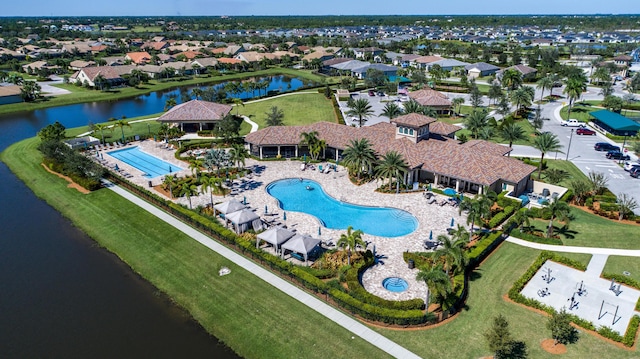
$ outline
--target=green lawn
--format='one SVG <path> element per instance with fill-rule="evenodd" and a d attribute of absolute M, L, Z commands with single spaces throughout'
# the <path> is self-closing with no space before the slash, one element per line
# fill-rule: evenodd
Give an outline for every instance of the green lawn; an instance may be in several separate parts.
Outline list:
<path fill-rule="evenodd" d="M 557 184 L 561 186 L 569 187 L 569 183 L 573 180 L 581 180 L 588 181 L 588 177 L 570 161 L 565 161 L 563 156 L 562 159 L 555 160 L 545 158 L 545 162 L 547 163 L 547 169 L 557 169 L 562 170 L 568 173 L 568 177 Z M 542 180 L 547 182 L 546 170 L 542 170 Z M 533 175 L 537 181 L 537 171 Z"/>
<path fill-rule="evenodd" d="M 107 189 L 103 189 L 85 196 L 68 187 L 65 181 L 44 171 L 40 165 L 40 155 L 35 149 L 39 140 L 29 139 L 10 146 L 0 157 L 35 193 L 69 218 L 100 245 L 113 252 L 135 271 L 173 299 L 175 303 L 189 311 L 206 330 L 220 339 L 244 358 L 295 358 L 304 353 L 305 358 L 331 358 L 354 357 L 383 358 L 387 357 L 383 352 L 360 339 L 351 339 L 352 334 L 246 271 L 240 268 Z M 216 274 L 223 265 L 233 270 L 231 275 L 220 277 Z"/>
<path fill-rule="evenodd" d="M 349 357 L 384 358 L 385 354 L 359 339 L 351 339 L 352 334 L 212 252 L 159 220 L 106 189 L 83 195 L 67 187 L 66 182 L 44 171 L 39 164 L 40 157 L 35 148 L 39 140 L 33 138 L 11 145 L 0 157 L 35 193 L 69 218 L 102 246 L 115 253 L 134 270 L 172 298 L 179 305 L 188 310 L 205 329 L 220 339 L 245 358 L 299 357 L 303 352 L 305 358 L 345 358 Z M 501 312 L 508 318 L 514 338 L 527 342 L 531 358 L 551 358 L 539 346 L 540 341 L 551 336 L 545 327 L 546 317 L 521 306 L 505 301 L 503 297 L 515 280 L 521 276 L 536 258 L 540 251 L 505 243 L 472 274 L 466 309 L 454 319 L 438 327 L 425 330 L 398 331 L 379 328 L 374 329 L 425 358 L 475 358 L 491 355 L 481 334 L 486 331 L 492 318 Z M 577 344 L 569 345 L 565 358 L 604 357 L 629 358 L 637 356 L 635 352 L 629 352 L 593 336 L 583 334 Z M 219 277 L 216 273 L 222 265 L 232 269 L 232 275 Z M 576 254 L 573 258 L 586 263 L 588 256 Z"/>
<path fill-rule="evenodd" d="M 130 127 L 123 127 L 125 137 L 132 137 L 136 135 L 145 135 L 150 132 L 151 134 L 155 133 L 159 130 L 160 124 L 159 122 L 153 120 L 131 123 L 131 122 L 149 118 L 153 118 L 162 115 L 162 113 L 158 113 L 137 117 L 124 119 L 130 123 Z M 121 140 L 122 134 L 122 129 L 113 127 L 115 128 L 103 130 L 104 137 L 105 141 L 110 142 Z M 67 130 L 67 136 L 76 136 L 89 131 L 88 125 Z M 91 136 L 101 139 L 101 133 L 98 131 Z M 108 122 L 105 124 L 112 125 L 116 122 Z"/>
<path fill-rule="evenodd" d="M 574 218 L 569 224 L 569 231 L 567 235 L 560 234 L 560 237 L 565 245 L 574 246 L 599 247 L 603 247 L 627 249 L 640 249 L 640 238 L 638 234 L 640 230 L 640 226 L 620 223 L 614 220 L 610 220 L 584 211 L 573 207 L 571 212 Z M 547 220 L 536 219 L 532 221 L 532 225 L 538 229 L 545 230 L 548 224 Z M 564 224 L 557 224 L 561 226 Z"/>
<path fill-rule="evenodd" d="M 572 107 L 571 118 L 576 119 L 583 122 L 588 122 L 592 120 L 592 118 L 589 113 L 597 110 L 601 110 L 603 108 L 597 108 L 592 106 L 588 103 L 581 103 L 576 104 Z M 561 110 L 560 114 L 562 119 L 568 119 L 568 106 L 564 106 Z"/>
<path fill-rule="evenodd" d="M 284 124 L 288 126 L 309 124 L 321 121 L 336 122 L 336 118 L 331 100 L 327 99 L 324 95 L 314 91 L 314 93 L 301 93 L 277 97 L 265 100 L 260 100 L 245 104 L 243 108 L 241 105 L 238 111 L 241 115 L 248 116 L 262 128 L 266 126 L 265 122 L 266 118 L 265 113 L 269 111 L 271 107 L 276 106 L 284 112 Z M 232 111 L 235 113 L 236 109 Z"/>
<path fill-rule="evenodd" d="M 622 275 L 625 271 L 630 273 L 630 277 L 639 282 L 640 282 L 640 258 L 636 257 L 610 256 L 609 257 L 603 271 L 603 273 Z"/>
<path fill-rule="evenodd" d="M 526 343 L 530 358 L 555 358 L 540 347 L 540 341 L 551 337 L 546 327 L 547 317 L 517 304 L 506 301 L 503 297 L 512 285 L 536 259 L 540 252 L 533 249 L 520 247 L 510 243 L 505 243 L 472 274 L 467 308 L 456 318 L 444 325 L 423 331 L 400 331 L 377 329 L 381 333 L 425 358 L 478 358 L 492 355 L 482 334 L 489 328 L 492 318 L 502 313 L 507 319 L 513 337 Z M 561 358 L 636 358 L 638 353 L 620 348 L 592 335 L 582 333 L 577 343 L 568 345 L 568 352 Z M 571 256 L 586 263 L 587 256 Z"/>

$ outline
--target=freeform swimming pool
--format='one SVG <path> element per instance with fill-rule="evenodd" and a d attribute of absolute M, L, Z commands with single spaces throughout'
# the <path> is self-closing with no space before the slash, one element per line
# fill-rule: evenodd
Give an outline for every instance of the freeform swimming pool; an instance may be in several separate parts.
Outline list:
<path fill-rule="evenodd" d="M 181 168 L 142 151 L 137 146 L 129 148 L 108 152 L 109 155 L 145 173 L 144 177 L 153 178 L 182 170 Z"/>
<path fill-rule="evenodd" d="M 384 207 L 372 207 L 355 205 L 339 201 L 326 194 L 319 183 L 304 179 L 286 179 L 273 182 L 267 186 L 267 193 L 279 200 L 280 206 L 283 210 L 303 212 L 314 216 L 320 220 L 325 227 L 333 229 L 346 229 L 351 225 L 355 230 L 359 229 L 368 234 L 383 237 L 396 237 L 409 234 L 416 230 L 418 223 L 417 219 L 409 213 L 399 209 Z"/>

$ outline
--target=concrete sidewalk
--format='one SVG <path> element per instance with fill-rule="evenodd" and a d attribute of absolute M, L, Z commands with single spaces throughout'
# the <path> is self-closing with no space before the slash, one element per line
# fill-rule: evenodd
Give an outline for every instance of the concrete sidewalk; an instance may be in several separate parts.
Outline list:
<path fill-rule="evenodd" d="M 510 236 L 505 240 L 507 241 L 522 246 L 542 250 L 571 253 L 581 253 L 597 255 L 607 255 L 636 257 L 640 257 L 640 250 L 617 249 L 613 248 L 583 247 L 555 245 L 551 245 L 531 242 Z"/>
<path fill-rule="evenodd" d="M 250 272 L 295 299 L 328 318 L 344 328 L 392 356 L 396 358 L 421 358 L 394 342 L 370 329 L 358 321 L 348 316 L 272 273 L 262 267 L 231 250 L 161 210 L 111 182 L 103 180 L 106 187 L 184 233 L 205 246 L 235 263 L 237 265 Z"/>

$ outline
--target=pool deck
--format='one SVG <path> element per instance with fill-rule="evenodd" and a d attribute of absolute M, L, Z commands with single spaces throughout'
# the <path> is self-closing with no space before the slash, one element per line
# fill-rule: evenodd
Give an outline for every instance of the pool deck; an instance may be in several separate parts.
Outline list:
<path fill-rule="evenodd" d="M 340 166 L 336 172 L 322 173 L 316 170 L 300 170 L 301 161 L 259 161 L 248 159 L 245 165 L 256 169 L 255 174 L 241 183 L 240 179 L 235 181 L 242 190 L 234 196 L 214 196 L 214 202 L 222 202 L 234 198 L 241 201 L 246 197 L 247 205 L 256 210 L 258 214 L 264 217 L 264 207 L 268 207 L 270 213 L 277 213 L 266 218 L 281 222 L 302 234 L 308 234 L 319 239 L 336 243 L 345 230 L 334 230 L 322 227 L 320 236 L 318 236 L 319 221 L 314 217 L 304 213 L 287 211 L 287 221 L 282 220 L 282 211 L 278 206 L 278 202 L 266 192 L 266 186 L 274 181 L 286 178 L 305 178 L 319 182 L 327 194 L 339 200 L 359 205 L 392 207 L 408 211 L 416 217 L 419 223 L 416 231 L 408 235 L 394 238 L 380 237 L 364 234 L 363 239 L 369 243 L 367 248 L 375 251 L 379 259 L 377 264 L 366 271 L 363 275 L 362 281 L 365 288 L 372 293 L 389 300 L 406 300 L 416 298 L 425 299 L 427 290 L 424 282 L 420 282 L 415 279 L 419 269 L 409 269 L 407 264 L 403 259 L 403 252 L 424 252 L 423 242 L 429 238 L 429 233 L 433 230 L 433 238 L 446 233 L 453 217 L 456 224 L 466 224 L 466 215 L 458 215 L 458 209 L 448 205 L 428 204 L 422 193 L 398 194 L 385 194 L 374 191 L 383 182 L 375 181 L 359 186 L 354 185 L 348 180 L 346 168 Z M 186 163 L 175 159 L 173 150 L 162 149 L 155 141 L 142 141 L 136 143 L 143 151 L 186 169 Z M 124 169 L 133 176 L 129 181 L 146 187 L 150 179 L 142 176 L 141 172 L 105 154 L 104 159 Z M 382 281 L 388 277 L 401 277 L 409 283 L 408 291 L 393 293 L 383 288 Z M 209 193 L 191 197 L 193 207 L 210 204 Z M 191 175 L 191 171 L 187 169 L 175 173 L 180 177 Z M 162 183 L 163 176 L 151 179 L 153 186 Z M 177 203 L 188 205 L 187 197 L 176 198 Z M 439 201 L 448 197 L 437 195 Z"/>

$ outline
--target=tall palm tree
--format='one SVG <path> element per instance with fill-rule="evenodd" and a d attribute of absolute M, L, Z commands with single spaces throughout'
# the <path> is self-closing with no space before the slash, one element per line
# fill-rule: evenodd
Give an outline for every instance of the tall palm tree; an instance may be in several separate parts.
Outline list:
<path fill-rule="evenodd" d="M 94 81 L 93 81 L 96 87 L 100 90 L 102 90 L 104 87 L 107 81 L 105 77 L 101 74 L 98 74 L 94 79 Z"/>
<path fill-rule="evenodd" d="M 318 137 L 318 132 L 316 131 L 313 131 L 309 132 L 305 132 L 301 133 L 301 145 L 307 145 L 309 151 L 313 161 L 317 159 L 317 157 L 314 157 L 314 153 L 312 153 L 313 149 L 315 149 L 317 145 L 320 140 Z M 319 155 L 319 151 L 318 153 L 315 155 Z"/>
<path fill-rule="evenodd" d="M 359 182 L 360 180 L 360 176 L 363 171 L 370 172 L 376 161 L 376 154 L 367 138 L 360 139 L 351 139 L 349 145 L 347 145 L 342 154 L 343 158 L 343 164 L 348 168 L 351 173 L 356 175 Z"/>
<path fill-rule="evenodd" d="M 581 78 L 569 78 L 565 87 L 563 91 L 569 98 L 568 118 L 570 118 L 572 108 L 575 100 L 580 98 L 582 92 L 586 91 L 586 81 Z"/>
<path fill-rule="evenodd" d="M 456 228 L 452 229 L 450 233 L 453 240 L 456 241 L 460 240 L 466 243 L 470 240 L 470 234 L 465 227 L 459 224 L 457 224 Z"/>
<path fill-rule="evenodd" d="M 460 108 L 461 106 L 464 102 L 465 101 L 463 97 L 457 97 L 453 99 L 452 98 L 451 102 L 455 112 L 459 114 L 460 112 Z"/>
<path fill-rule="evenodd" d="M 354 116 L 358 117 L 359 127 L 363 126 L 369 116 L 373 115 L 374 112 L 368 100 L 364 98 L 360 98 L 353 101 L 348 105 L 349 109 L 346 114 L 350 116 Z"/>
<path fill-rule="evenodd" d="M 465 252 L 466 241 L 459 240 L 455 240 L 446 235 L 439 235 L 437 238 L 440 243 L 442 243 L 440 248 L 435 253 L 436 257 L 444 259 L 444 270 L 448 276 L 450 271 L 455 273 L 459 273 L 463 271 L 468 262 L 468 258 Z"/>
<path fill-rule="evenodd" d="M 107 129 L 113 131 L 113 127 L 112 126 L 105 123 L 100 123 L 98 124 L 94 124 L 94 131 L 100 131 L 101 137 L 101 143 L 104 144 L 104 130 Z"/>
<path fill-rule="evenodd" d="M 236 116 L 238 116 L 239 108 L 240 106 L 244 107 L 245 105 L 241 98 L 235 98 L 235 97 L 232 99 L 233 103 L 233 104 L 236 109 Z"/>
<path fill-rule="evenodd" d="M 169 188 L 170 198 L 173 198 L 173 185 L 175 185 L 175 177 L 172 175 L 167 175 L 164 177 L 163 184 L 165 188 L 165 190 Z"/>
<path fill-rule="evenodd" d="M 511 122 L 503 126 L 501 132 L 501 136 L 504 140 L 509 142 L 509 147 L 512 148 L 513 142 L 516 141 L 525 139 L 525 133 L 521 126 L 520 126 L 515 123 Z M 510 151 L 508 155 L 510 157 Z"/>
<path fill-rule="evenodd" d="M 409 170 L 409 167 L 402 155 L 395 151 L 389 151 L 383 155 L 376 169 L 378 176 L 382 178 L 388 178 L 389 182 L 389 190 L 391 190 L 392 180 L 395 176 L 397 183 L 397 191 L 399 191 L 399 185 L 400 181 Z"/>
<path fill-rule="evenodd" d="M 553 233 L 553 223 L 554 219 L 558 218 L 562 221 L 568 221 L 570 218 L 571 207 L 565 202 L 560 200 L 555 200 L 550 203 L 546 202 L 543 210 L 550 214 L 550 218 L 547 230 L 547 238 L 551 237 Z"/>
<path fill-rule="evenodd" d="M 317 160 L 319 157 L 320 153 L 324 151 L 326 149 L 327 145 L 325 140 L 323 139 L 319 139 L 319 140 L 312 143 L 309 147 L 309 152 L 313 160 Z"/>
<path fill-rule="evenodd" d="M 113 127 L 119 127 L 121 130 L 122 135 L 122 139 L 123 143 L 125 142 L 124 127 L 128 127 L 131 128 L 131 125 L 125 120 L 119 120 L 114 123 Z"/>
<path fill-rule="evenodd" d="M 423 109 L 423 106 L 414 99 L 410 99 L 410 100 L 406 102 L 403 104 L 404 110 L 404 112 L 408 114 L 411 113 L 422 113 Z"/>
<path fill-rule="evenodd" d="M 213 206 L 213 192 L 219 193 L 222 187 L 222 179 L 217 177 L 212 176 L 206 177 L 208 176 L 204 176 L 200 179 L 202 184 L 201 189 L 202 193 L 204 194 L 208 191 L 210 195 L 211 206 Z"/>
<path fill-rule="evenodd" d="M 519 230 L 522 231 L 524 227 L 525 226 L 529 227 L 531 224 L 530 220 L 531 216 L 530 210 L 526 208 L 522 208 L 515 213 L 513 217 L 514 222 L 518 225 Z"/>
<path fill-rule="evenodd" d="M 339 239 L 337 242 L 337 246 L 346 249 L 348 252 L 348 263 L 350 266 L 350 262 L 351 254 L 352 250 L 356 249 L 358 245 L 365 246 L 365 242 L 362 238 L 363 233 L 362 230 L 357 230 L 353 231 L 353 226 L 348 226 L 346 234 L 341 234 Z"/>
<path fill-rule="evenodd" d="M 446 274 L 441 266 L 432 266 L 426 269 L 421 269 L 419 273 L 416 276 L 416 280 L 424 281 L 427 286 L 428 291 L 427 296 L 427 305 L 432 302 L 431 297 L 434 296 L 435 298 L 444 299 L 451 293 L 452 289 L 451 281 L 448 275 Z"/>
<path fill-rule="evenodd" d="M 558 152 L 563 153 L 559 151 L 562 147 L 556 135 L 549 132 L 545 132 L 534 138 L 533 147 L 537 149 L 541 152 L 541 157 L 538 170 L 538 179 L 542 178 L 541 177 L 541 173 L 542 165 L 544 157 L 547 152 Z"/>
<path fill-rule="evenodd" d="M 465 120 L 465 127 L 471 132 L 474 139 L 477 139 L 481 129 L 489 125 L 489 121 L 488 116 L 486 110 L 482 109 L 475 109 Z"/>
<path fill-rule="evenodd" d="M 462 213 L 462 211 L 468 211 L 467 223 L 471 225 L 470 229 L 470 233 L 473 234 L 474 228 L 476 222 L 480 222 L 486 218 L 490 215 L 490 209 L 494 201 L 484 194 L 475 199 L 466 196 L 460 204 L 459 209 L 459 213 Z"/>
<path fill-rule="evenodd" d="M 403 111 L 401 107 L 394 102 L 390 102 L 386 103 L 381 114 L 384 116 L 389 118 L 390 120 L 402 115 Z"/>
<path fill-rule="evenodd" d="M 189 208 L 192 209 L 192 207 L 191 196 L 199 194 L 198 193 L 197 186 L 195 185 L 189 185 L 188 183 L 184 183 L 182 186 L 180 193 L 180 196 L 185 196 L 188 198 L 189 204 Z"/>
<path fill-rule="evenodd" d="M 506 88 L 508 92 L 516 89 L 521 86 L 523 81 L 522 76 L 520 72 L 514 69 L 508 69 L 503 72 L 501 82 L 502 86 Z"/>
<path fill-rule="evenodd" d="M 533 88 L 527 86 L 523 86 L 511 92 L 510 97 L 511 101 L 516 107 L 516 111 L 520 112 L 523 109 L 521 108 L 530 106 L 533 100 L 533 93 L 532 95 Z"/>
<path fill-rule="evenodd" d="M 193 159 L 189 161 L 189 168 L 196 177 L 196 180 L 200 179 L 199 178 L 199 174 L 201 173 L 201 169 L 204 164 L 204 160 L 200 159 Z"/>
<path fill-rule="evenodd" d="M 245 165 L 245 161 L 249 156 L 247 149 L 241 144 L 234 144 L 229 151 L 229 158 L 231 162 L 237 165 L 239 171 L 241 167 Z"/>
<path fill-rule="evenodd" d="M 166 111 L 171 108 L 177 105 L 177 102 L 175 97 L 171 96 L 166 100 L 164 110 Z"/>
<path fill-rule="evenodd" d="M 552 89 L 555 81 L 552 76 L 553 75 L 548 75 L 544 77 L 537 81 L 536 86 L 537 89 L 541 89 L 541 93 L 540 100 L 541 102 L 543 100 L 544 94 L 545 89 Z"/>

